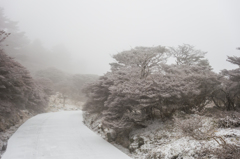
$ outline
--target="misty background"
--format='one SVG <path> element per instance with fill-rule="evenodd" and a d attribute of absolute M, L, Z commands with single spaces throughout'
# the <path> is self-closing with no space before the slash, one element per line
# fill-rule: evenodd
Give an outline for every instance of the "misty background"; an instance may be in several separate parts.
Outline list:
<path fill-rule="evenodd" d="M 239 51 L 235 49 L 240 46 L 240 9 L 239 11 L 240 1 L 236 0 L 215 0 L 209 1 L 205 0 L 197 1 L 184 0 L 178 1 L 164 1 L 152 0 L 148 1 L 140 0 L 123 0 L 119 1 L 101 0 L 71 0 L 67 1 L 63 0 L 0 0 L 1 13 L 5 18 L 9 20 L 8 24 L 9 32 L 12 33 L 5 42 L 9 46 L 4 46 L 5 50 L 9 50 L 14 58 L 18 59 L 25 66 L 31 71 L 53 67 L 70 73 L 91 74 L 102 75 L 110 70 L 109 63 L 114 60 L 110 56 L 124 50 L 128 50 L 137 46 L 166 46 L 175 47 L 184 43 L 192 45 L 197 49 L 207 52 L 206 57 L 216 73 L 223 69 L 232 69 L 236 67 L 226 61 L 227 56 L 239 56 Z M 15 40 L 19 39 L 18 43 L 12 43 L 13 39 Z"/>

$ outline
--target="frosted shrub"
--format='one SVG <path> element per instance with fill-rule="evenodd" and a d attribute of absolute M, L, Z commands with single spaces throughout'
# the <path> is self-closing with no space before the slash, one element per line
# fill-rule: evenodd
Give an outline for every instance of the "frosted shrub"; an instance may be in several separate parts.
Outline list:
<path fill-rule="evenodd" d="M 231 127 L 231 128 L 235 127 L 239 127 L 240 125 L 240 113 L 236 112 L 226 112 L 224 115 L 225 117 L 219 119 L 218 122 L 218 127 L 224 128 L 228 128 Z"/>
<path fill-rule="evenodd" d="M 211 151 L 215 156 L 217 156 L 218 159 L 239 159 L 240 153 L 240 147 L 236 145 L 232 144 L 226 144 L 221 147 L 223 148 L 219 148 Z"/>
<path fill-rule="evenodd" d="M 124 51 L 113 56 L 116 61 L 115 63 L 111 63 L 111 71 L 100 77 L 99 80 L 87 86 L 83 90 L 88 99 L 83 109 L 84 110 L 90 113 L 98 113 L 102 115 L 103 123 L 102 122 L 103 127 L 114 129 L 119 136 L 123 135 L 128 138 L 129 132 L 136 128 L 142 128 L 147 126 L 147 121 L 157 119 L 169 119 L 176 110 L 182 110 L 189 113 L 194 108 L 200 110 L 211 101 L 210 96 L 215 87 L 219 85 L 218 76 L 207 67 L 200 62 L 196 61 L 192 63 L 172 65 L 167 65 L 166 61 L 169 55 L 169 52 L 165 47 L 159 46 L 156 47 L 137 47 L 128 51 Z M 196 59 L 202 59 L 202 57 Z"/>
<path fill-rule="evenodd" d="M 213 122 L 209 121 L 207 121 L 206 117 L 199 116 L 197 115 L 193 115 L 195 116 L 184 120 L 178 119 L 180 118 L 175 118 L 175 123 L 177 127 L 181 129 L 184 135 L 189 136 L 197 140 L 206 140 L 213 139 L 220 144 L 223 142 L 224 143 L 226 142 L 220 137 L 218 137 L 214 135 L 215 129 L 216 131 L 216 126 Z"/>
<path fill-rule="evenodd" d="M 181 119 L 175 118 L 175 120 L 176 126 L 180 128 L 183 132 L 183 134 L 187 134 L 185 135 L 190 136 L 194 138 L 195 139 L 200 140 L 205 138 L 206 136 L 206 134 L 201 130 L 203 126 L 203 122 L 202 120 L 203 118 L 199 116 L 198 116 L 193 119 L 192 118 L 184 120 L 179 120 Z"/>

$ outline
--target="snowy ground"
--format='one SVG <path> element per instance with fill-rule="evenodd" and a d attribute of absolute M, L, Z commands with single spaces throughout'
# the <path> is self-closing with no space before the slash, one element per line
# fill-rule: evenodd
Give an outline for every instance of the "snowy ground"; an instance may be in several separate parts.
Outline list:
<path fill-rule="evenodd" d="M 126 159 L 130 157 L 125 154 L 109 143 L 93 132 L 82 123 L 82 111 L 66 111 L 64 112 L 51 113 L 41 114 L 36 116 L 30 119 L 21 126 L 13 135 L 8 142 L 8 146 L 6 151 L 3 155 L 2 159 L 114 159 Z"/>
<path fill-rule="evenodd" d="M 156 120 L 146 128 L 133 131 L 130 135 L 130 138 L 132 142 L 129 147 L 132 152 L 133 158 L 138 159 L 153 159 L 157 158 L 166 159 L 199 159 L 205 158 L 218 159 L 214 155 L 210 154 L 203 154 L 205 150 L 209 150 L 222 147 L 213 139 L 205 140 L 197 140 L 189 136 L 180 130 L 176 125 L 174 121 L 169 121 L 161 122 L 161 120 L 158 121 Z M 220 128 L 216 127 L 212 136 L 216 136 L 220 137 L 227 143 L 236 145 L 240 145 L 239 139 L 240 137 L 240 128 Z M 202 128 L 206 127 L 207 129 L 212 124 L 213 118 L 203 117 L 202 120 L 203 124 Z M 186 120 L 181 118 L 181 123 L 189 120 L 193 121 L 200 116 L 194 114 L 192 115 L 185 115 Z"/>
<path fill-rule="evenodd" d="M 130 134 L 129 137 L 131 143 L 127 149 L 122 147 L 113 142 L 112 143 L 125 153 L 135 159 L 201 159 L 205 159 L 209 158 L 214 159 L 219 159 L 213 152 L 223 148 L 212 138 L 199 140 L 194 138 L 188 134 L 185 133 L 178 124 L 182 123 L 183 125 L 188 126 L 184 128 L 191 130 L 194 126 L 198 124 L 202 126 L 197 130 L 201 130 L 205 136 L 214 136 L 221 137 L 227 144 L 231 144 L 235 145 L 240 146 L 240 127 L 227 128 L 219 127 L 218 124 L 219 118 L 222 119 L 223 117 L 218 116 L 220 113 L 216 111 L 217 118 L 213 117 L 214 113 L 212 113 L 212 116 L 201 116 L 197 114 L 186 114 L 183 112 L 176 112 L 173 119 L 164 120 L 164 121 L 160 119 L 152 121 L 149 121 L 148 126 L 145 128 L 133 130 Z M 107 133 L 107 129 L 102 130 L 101 126 L 102 118 L 97 114 L 92 114 L 84 113 L 83 117 L 86 125 L 101 136 L 106 139 L 108 138 Z M 222 144 L 221 138 L 217 138 L 218 142 Z M 229 125 L 231 120 L 229 118 Z M 179 121 L 180 123 L 176 122 Z"/>

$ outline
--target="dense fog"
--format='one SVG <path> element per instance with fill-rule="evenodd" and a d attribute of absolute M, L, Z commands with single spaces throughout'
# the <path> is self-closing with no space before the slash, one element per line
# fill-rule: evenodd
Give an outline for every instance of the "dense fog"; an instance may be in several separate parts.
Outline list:
<path fill-rule="evenodd" d="M 101 75 L 110 70 L 109 63 L 113 62 L 111 56 L 124 50 L 128 50 L 137 46 L 145 46 L 149 47 L 161 45 L 161 46 L 174 47 L 184 44 L 189 44 L 195 46 L 195 48 L 207 52 L 206 57 L 215 71 L 218 72 L 223 69 L 231 69 L 235 67 L 226 61 L 227 56 L 239 55 L 236 47 L 240 47 L 240 25 L 239 18 L 240 12 L 238 7 L 240 2 L 236 0 L 230 1 L 220 1 L 216 0 L 212 1 L 192 1 L 188 0 L 178 1 L 146 1 L 140 0 L 126 1 L 128 0 L 115 1 L 101 0 L 103 1 L 92 0 L 84 1 L 72 0 L 68 1 L 60 0 L 53 0 L 49 1 L 45 0 L 23 0 L 19 1 L 13 0 L 1 0 L 0 5 L 1 9 L 1 22 L 8 20 L 7 26 L 3 26 L 2 22 L 0 28 L 7 29 L 11 34 L 5 42 L 9 46 L 4 46 L 6 51 L 13 49 L 16 51 L 10 51 L 13 57 L 17 59 L 31 71 L 42 69 L 49 67 L 55 67 L 61 70 L 72 73 L 95 74 Z"/>
<path fill-rule="evenodd" d="M 203 0 L 199 1 L 185 0 L 123 0 L 119 1 L 99 0 L 0 0 L 0 159 L 25 158 L 31 156 L 31 158 L 114 158 L 105 156 L 113 155 L 123 158 L 161 158 L 168 159 L 184 158 L 193 159 L 198 158 L 239 159 L 240 151 L 240 33 L 240 0 Z M 120 149 L 119 154 L 111 150 L 111 146 L 117 150 L 113 145 Z M 92 131 L 98 134 L 98 138 L 89 135 Z"/>

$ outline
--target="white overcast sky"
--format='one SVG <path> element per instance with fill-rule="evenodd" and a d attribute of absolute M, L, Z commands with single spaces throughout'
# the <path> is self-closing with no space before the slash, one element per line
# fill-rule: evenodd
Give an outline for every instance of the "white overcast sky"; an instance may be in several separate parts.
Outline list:
<path fill-rule="evenodd" d="M 110 70 L 109 63 L 113 61 L 110 55 L 139 46 L 155 46 L 159 45 L 166 46 L 178 46 L 184 43 L 193 45 L 198 49 L 208 52 L 207 57 L 216 72 L 225 68 L 229 69 L 236 68 L 226 61 L 227 55 L 233 55 L 240 56 L 240 51 L 236 50 L 236 47 L 240 47 L 240 0 L 0 0 L 0 7 L 3 7 L 5 15 L 10 19 L 14 21 L 19 21 L 18 25 L 21 31 L 24 31 L 29 38 L 33 40 L 38 38 L 49 48 L 60 43 L 65 45 L 71 53 L 72 58 L 82 66 L 78 69 L 80 73 L 98 74 L 100 75 Z"/>

